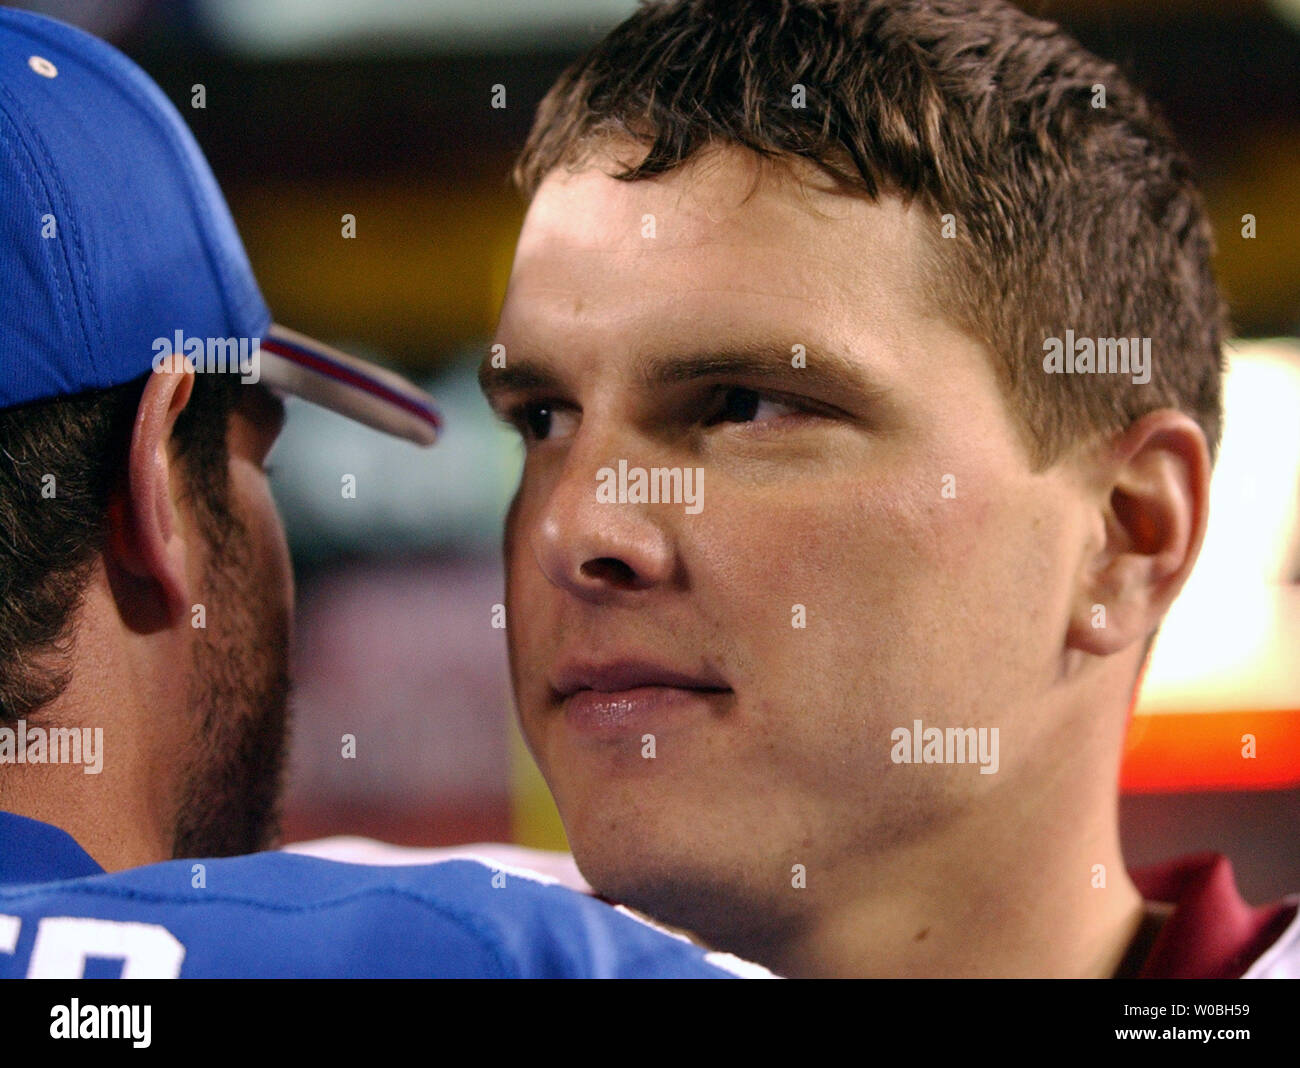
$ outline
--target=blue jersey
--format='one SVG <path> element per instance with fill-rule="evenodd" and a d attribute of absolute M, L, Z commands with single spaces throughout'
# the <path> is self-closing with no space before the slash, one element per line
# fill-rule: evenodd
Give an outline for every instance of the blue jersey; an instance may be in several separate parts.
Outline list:
<path fill-rule="evenodd" d="M 0 977 L 67 978 L 515 977 L 632 978 L 717 978 L 764 974 L 762 969 L 722 954 L 712 954 L 599 901 L 521 871 L 468 860 L 399 868 L 356 865 L 281 853 L 264 853 L 236 858 L 174 861 L 108 874 L 63 830 L 34 820 L 0 812 Z"/>

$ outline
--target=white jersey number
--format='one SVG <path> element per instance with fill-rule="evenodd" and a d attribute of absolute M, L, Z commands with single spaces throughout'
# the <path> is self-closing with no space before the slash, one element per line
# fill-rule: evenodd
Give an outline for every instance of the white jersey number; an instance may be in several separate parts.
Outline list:
<path fill-rule="evenodd" d="M 74 917 L 46 917 L 39 921 L 27 973 L 29 979 L 83 979 L 88 958 L 116 959 L 123 962 L 121 977 L 125 979 L 173 979 L 179 977 L 186 949 L 166 928 L 155 924 Z M 0 953 L 15 953 L 21 926 L 19 917 L 0 915 Z"/>

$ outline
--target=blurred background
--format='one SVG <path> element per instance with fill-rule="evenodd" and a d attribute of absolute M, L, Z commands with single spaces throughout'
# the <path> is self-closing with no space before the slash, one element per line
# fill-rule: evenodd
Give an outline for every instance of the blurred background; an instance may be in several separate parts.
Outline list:
<path fill-rule="evenodd" d="M 279 321 L 396 367 L 427 383 L 443 404 L 448 430 L 440 447 L 427 454 L 305 405 L 296 406 L 275 457 L 274 487 L 288 524 L 299 584 L 296 720 L 286 838 L 355 833 L 418 846 L 492 840 L 563 849 L 559 821 L 512 725 L 503 630 L 492 628 L 493 607 L 503 601 L 499 527 L 519 472 L 520 447 L 493 423 L 473 380 L 491 336 L 524 206 L 506 179 L 537 102 L 563 66 L 634 8 L 633 0 L 417 0 L 357 3 L 340 0 L 43 0 L 16 4 L 73 22 L 117 44 L 157 80 L 190 123 L 227 195 L 265 294 Z M 1300 234 L 1300 0 L 1045 0 L 1021 6 L 1062 23 L 1094 51 L 1117 62 L 1160 104 L 1194 161 L 1219 236 L 1218 268 L 1242 343 L 1233 346 L 1225 441 L 1215 481 L 1212 525 L 1201 566 L 1162 632 L 1133 722 L 1123 777 L 1122 832 L 1131 865 L 1209 848 L 1232 857 L 1244 894 L 1257 902 L 1300 888 L 1300 347 Z M 339 494 L 341 473 L 357 476 L 357 500 Z M 344 735 L 354 737 L 356 759 L 344 758 Z"/>

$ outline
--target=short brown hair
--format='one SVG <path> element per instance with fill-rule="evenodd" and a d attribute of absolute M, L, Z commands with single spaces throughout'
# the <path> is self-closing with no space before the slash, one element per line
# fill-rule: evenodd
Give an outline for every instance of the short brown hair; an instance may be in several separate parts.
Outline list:
<path fill-rule="evenodd" d="M 62 693 L 71 678 L 70 655 L 76 615 L 97 554 L 104 548 L 110 499 L 121 486 L 127 466 L 132 429 L 148 374 L 126 385 L 0 411 L 0 725 L 34 714 Z M 173 441 L 183 475 L 186 495 L 204 532 L 213 539 L 225 535 L 233 519 L 229 512 L 227 427 L 242 383 L 232 375 L 196 375 L 190 400 L 173 428 Z"/>
<path fill-rule="evenodd" d="M 642 161 L 614 175 L 628 181 L 662 175 L 713 143 L 742 145 L 765 157 L 796 156 L 812 161 L 845 189 L 874 198 L 887 193 L 918 200 L 934 215 L 936 282 L 948 315 L 988 347 L 1035 462 L 1044 467 L 1082 438 L 1123 429 L 1149 410 L 1180 408 L 1199 422 L 1214 457 L 1220 433 L 1222 344 L 1228 322 L 1211 268 L 1213 237 L 1186 160 L 1160 116 L 1115 66 L 1092 55 L 1057 27 L 998 0 L 642 0 L 641 8 L 564 73 L 542 102 L 514 176 L 527 197 L 556 166 L 582 167 L 603 140 L 630 138 L 649 148 Z M 1150 382 L 1136 385 L 1129 374 L 1046 374 L 1043 363 L 1044 341 L 1070 330 L 1079 338 L 1150 338 Z M 952 240 L 940 237 L 940 218 L 951 213 Z"/>

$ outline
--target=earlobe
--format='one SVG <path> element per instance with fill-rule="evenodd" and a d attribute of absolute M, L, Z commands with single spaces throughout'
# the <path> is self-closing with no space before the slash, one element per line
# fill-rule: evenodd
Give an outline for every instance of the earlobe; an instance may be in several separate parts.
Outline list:
<path fill-rule="evenodd" d="M 1068 647 L 1099 656 L 1111 655 L 1145 639 L 1156 628 L 1187 579 L 1201 547 L 1207 522 L 1210 463 L 1204 435 L 1195 421 L 1180 411 L 1164 409 L 1146 415 L 1121 435 L 1105 462 L 1105 493 L 1099 497 L 1104 534 L 1103 544 L 1088 563 L 1079 585 L 1067 637 Z"/>
<path fill-rule="evenodd" d="M 150 374 L 140 401 L 132 432 L 126 477 L 110 504 L 108 550 L 117 569 L 131 580 L 132 599 L 152 597 L 156 603 L 151 614 L 170 626 L 190 611 L 189 551 L 184 529 L 177 521 L 175 502 L 182 492 L 169 446 L 176 421 L 189 402 L 194 387 L 192 370 L 169 370 Z M 132 608 L 144 614 L 148 607 L 139 603 Z"/>

